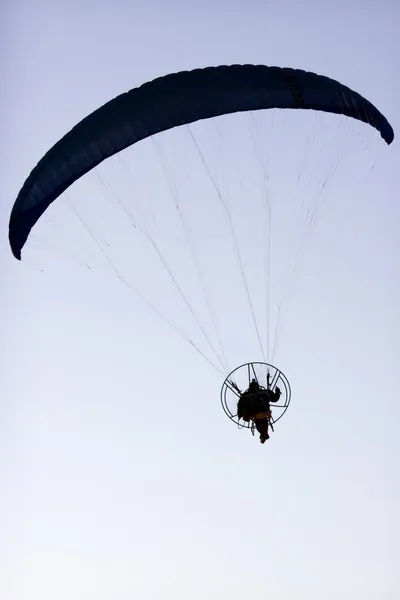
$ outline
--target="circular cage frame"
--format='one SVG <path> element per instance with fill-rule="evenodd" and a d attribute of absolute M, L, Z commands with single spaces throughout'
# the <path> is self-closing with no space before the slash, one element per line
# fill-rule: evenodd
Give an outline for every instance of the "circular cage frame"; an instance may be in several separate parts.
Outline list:
<path fill-rule="evenodd" d="M 232 380 L 235 373 L 242 370 L 247 369 L 248 386 L 251 381 L 254 377 L 260 385 L 255 366 L 266 368 L 267 378 L 267 385 L 262 387 L 268 387 L 273 388 L 277 385 L 281 386 L 283 402 L 281 400 L 271 408 L 278 408 L 282 409 L 277 418 L 271 417 L 271 423 L 274 424 L 280 420 L 286 412 L 290 404 L 291 398 L 291 389 L 289 381 L 282 371 L 273 365 L 265 362 L 257 361 L 245 363 L 237 367 L 227 375 L 221 387 L 220 397 L 223 410 L 230 420 L 240 427 L 250 429 L 253 427 L 252 422 L 247 423 L 238 419 L 236 414 L 231 411 L 227 398 L 228 391 L 234 394 L 239 400 L 240 394 L 244 392 Z"/>

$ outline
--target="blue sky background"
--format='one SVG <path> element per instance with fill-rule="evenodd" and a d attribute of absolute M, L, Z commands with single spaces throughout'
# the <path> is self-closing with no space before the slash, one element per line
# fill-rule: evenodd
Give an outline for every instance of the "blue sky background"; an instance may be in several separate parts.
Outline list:
<path fill-rule="evenodd" d="M 398 142 L 387 148 L 376 133 L 367 131 L 375 166 L 357 164 L 357 169 L 339 175 L 309 248 L 285 321 L 275 361 L 288 377 L 294 390 L 291 408 L 266 446 L 228 421 L 219 406 L 220 376 L 116 279 L 84 268 L 81 258 L 93 252 L 71 221 L 71 235 L 60 230 L 60 239 L 69 245 L 65 255 L 33 248 L 19 265 L 8 248 L 7 231 L 10 208 L 27 174 L 47 149 L 82 117 L 117 94 L 165 73 L 213 64 L 260 63 L 306 68 L 336 78 L 369 98 L 399 131 L 398 6 L 394 0 L 367 5 L 363 2 L 206 2 L 190 4 L 175 2 L 16 2 L 10 7 L 1 6 L 2 102 L 0 271 L 2 280 L 1 317 L 0 522 L 0 589 L 7 600 L 165 598 L 239 598 L 252 594 L 273 599 L 396 599 L 399 587 L 399 478 L 398 405 L 399 339 Z M 227 339 L 233 369 L 248 344 L 238 298 L 222 285 L 217 298 L 232 310 L 232 330 Z M 99 193 L 98 182 L 89 178 L 70 198 L 88 209 Z M 183 152 L 178 138 L 162 147 Z M 113 223 L 92 216 L 114 236 Z M 142 171 L 152 185 L 150 161 Z M 53 219 L 58 228 L 63 221 L 62 209 Z M 80 265 L 64 258 L 78 253 Z M 151 292 L 164 300 L 162 287 Z M 141 284 L 146 285 L 148 271 L 143 270 Z M 139 168 L 131 154 L 132 169 Z"/>

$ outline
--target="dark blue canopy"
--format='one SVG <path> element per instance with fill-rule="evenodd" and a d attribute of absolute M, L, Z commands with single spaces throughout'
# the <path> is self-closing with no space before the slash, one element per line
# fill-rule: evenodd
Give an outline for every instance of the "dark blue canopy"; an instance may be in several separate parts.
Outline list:
<path fill-rule="evenodd" d="M 327 77 L 304 71 L 287 68 L 247 65 L 212 67 L 168 75 L 147 83 L 115 98 L 85 118 L 50 149 L 32 171 L 23 186 L 12 209 L 9 227 L 9 238 L 12 251 L 17 260 L 21 258 L 21 251 L 33 226 L 51 203 L 79 178 L 107 158 L 127 147 L 150 136 L 174 127 L 217 116 L 236 112 L 275 108 L 288 109 L 310 109 L 345 115 L 369 124 L 378 130 L 385 141 L 389 144 L 394 140 L 394 132 L 387 120 L 369 101 L 347 87 Z"/>

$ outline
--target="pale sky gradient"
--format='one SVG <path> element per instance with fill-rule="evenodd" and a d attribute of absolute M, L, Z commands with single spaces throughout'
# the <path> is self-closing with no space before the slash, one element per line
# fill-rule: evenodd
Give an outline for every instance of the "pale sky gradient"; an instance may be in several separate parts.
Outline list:
<path fill-rule="evenodd" d="M 170 1 L 58 1 L 16 0 L 0 8 L 2 100 L 1 139 L 0 271 L 2 280 L 0 358 L 0 597 L 5 600 L 237 599 L 253 596 L 274 600 L 396 600 L 399 595 L 400 484 L 399 473 L 399 288 L 400 245 L 398 241 L 400 164 L 397 138 L 389 149 L 375 132 L 369 132 L 377 159 L 374 169 L 358 170 L 357 188 L 349 171 L 339 181 L 341 208 L 348 198 L 352 206 L 344 221 L 336 217 L 334 196 L 309 249 L 280 339 L 275 361 L 290 379 L 293 395 L 291 407 L 265 446 L 229 422 L 219 405 L 220 376 L 117 281 L 89 271 L 53 252 L 25 253 L 23 264 L 12 258 L 7 239 L 8 218 L 14 199 L 31 169 L 52 144 L 84 116 L 119 93 L 168 72 L 219 64 L 256 63 L 303 68 L 335 78 L 369 98 L 400 132 L 398 101 L 400 93 L 398 28 L 400 7 L 397 1 L 363 2 L 220 0 L 189 3 Z M 232 319 L 227 345 L 233 358 L 243 351 L 238 299 L 227 297 Z M 98 190 L 90 178 L 77 193 L 95 199 Z M 68 239 L 71 253 L 86 250 L 73 231 Z M 144 277 L 152 266 L 142 259 Z"/>

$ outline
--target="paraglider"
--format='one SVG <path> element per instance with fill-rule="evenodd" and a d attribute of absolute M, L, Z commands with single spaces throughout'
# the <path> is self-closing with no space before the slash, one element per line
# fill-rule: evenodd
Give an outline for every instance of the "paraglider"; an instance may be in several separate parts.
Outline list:
<path fill-rule="evenodd" d="M 206 68 L 166 75 L 131 90 L 113 99 L 83 119 L 50 149 L 31 172 L 18 195 L 11 212 L 9 227 L 9 239 L 12 252 L 18 261 L 32 229 L 51 204 L 78 180 L 108 158 L 145 139 L 168 130 L 199 121 L 230 114 L 275 109 L 309 110 L 345 116 L 367 124 L 376 129 L 388 145 L 394 140 L 394 133 L 390 124 L 374 105 L 358 93 L 338 82 L 325 76 L 297 69 L 254 65 L 232 65 Z M 280 370 L 264 360 L 245 364 L 228 373 L 221 390 L 221 403 L 228 417 L 240 426 L 259 431 L 261 444 L 269 438 L 269 430 L 283 415 L 289 406 L 291 394 L 289 382 Z M 163 263 L 167 266 L 156 244 L 150 240 Z M 244 374 L 243 381 L 237 381 Z M 177 281 L 173 281 L 180 291 Z"/>
<path fill-rule="evenodd" d="M 267 380 L 267 387 L 262 387 L 254 377 L 247 390 L 241 393 L 237 406 L 237 415 L 239 420 L 242 419 L 248 423 L 251 419 L 260 435 L 260 440 L 263 444 L 269 437 L 268 428 L 272 415 L 270 407 L 270 402 L 277 403 L 281 395 L 281 389 L 277 386 L 272 390 L 269 383 L 270 377 L 268 373 Z"/>

